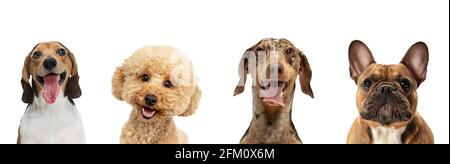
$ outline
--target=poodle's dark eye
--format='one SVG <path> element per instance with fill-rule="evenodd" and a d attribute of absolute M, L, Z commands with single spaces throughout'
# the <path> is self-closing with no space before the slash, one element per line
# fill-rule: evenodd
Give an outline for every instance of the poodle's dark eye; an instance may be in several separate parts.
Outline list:
<path fill-rule="evenodd" d="M 66 55 L 66 50 L 62 48 L 58 49 L 56 52 L 59 56 L 63 56 Z"/>
<path fill-rule="evenodd" d="M 32 55 L 33 58 L 38 59 L 41 55 L 42 57 L 42 53 L 39 51 L 35 51 Z"/>
<path fill-rule="evenodd" d="M 142 81 L 147 82 L 149 79 L 149 75 L 148 74 L 144 74 L 143 76 L 142 74 Z"/>
<path fill-rule="evenodd" d="M 172 88 L 173 86 L 173 85 L 170 80 L 166 80 L 164 83 L 164 87 L 168 88 Z"/>
<path fill-rule="evenodd" d="M 371 86 L 373 83 L 374 82 L 370 79 L 367 79 L 363 81 L 363 85 L 366 90 L 369 90 Z"/>
<path fill-rule="evenodd" d="M 410 87 L 410 81 L 406 79 L 401 79 L 403 80 L 399 80 L 401 81 L 399 82 L 402 88 L 405 89 L 409 89 Z"/>

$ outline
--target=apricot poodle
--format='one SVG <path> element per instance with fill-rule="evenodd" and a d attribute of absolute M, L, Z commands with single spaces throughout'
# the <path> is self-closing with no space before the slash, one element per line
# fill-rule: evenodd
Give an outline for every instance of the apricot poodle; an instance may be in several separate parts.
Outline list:
<path fill-rule="evenodd" d="M 118 99 L 126 102 L 131 105 L 133 109 L 126 124 L 123 127 L 120 139 L 120 143 L 125 144 L 184 144 L 189 142 L 186 134 L 175 126 L 174 120 L 174 116 L 188 116 L 193 114 L 198 106 L 201 95 L 201 91 L 197 85 L 197 78 L 194 72 L 191 61 L 181 52 L 171 47 L 163 46 L 147 46 L 138 50 L 119 67 L 114 73 L 112 80 L 112 93 Z"/>

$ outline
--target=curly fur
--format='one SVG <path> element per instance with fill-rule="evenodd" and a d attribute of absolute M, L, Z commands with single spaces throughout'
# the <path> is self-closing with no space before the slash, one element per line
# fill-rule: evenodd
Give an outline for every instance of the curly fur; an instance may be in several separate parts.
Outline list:
<path fill-rule="evenodd" d="M 188 116 L 193 114 L 198 106 L 201 95 L 201 91 L 197 85 L 197 78 L 194 72 L 191 61 L 179 51 L 173 48 L 165 46 L 147 46 L 138 50 L 119 67 L 114 73 L 112 80 L 112 93 L 117 99 L 128 102 L 133 108 L 128 121 L 123 127 L 120 142 L 123 143 L 187 143 L 187 136 L 174 125 L 173 116 Z M 158 96 L 158 102 L 154 107 L 157 111 L 155 115 L 149 119 L 145 119 L 142 115 L 141 111 L 144 105 L 144 97 L 149 94 Z M 172 89 L 164 86 L 164 81 L 170 80 L 173 85 Z M 144 82 L 141 79 L 144 73 L 149 75 L 149 80 Z"/>

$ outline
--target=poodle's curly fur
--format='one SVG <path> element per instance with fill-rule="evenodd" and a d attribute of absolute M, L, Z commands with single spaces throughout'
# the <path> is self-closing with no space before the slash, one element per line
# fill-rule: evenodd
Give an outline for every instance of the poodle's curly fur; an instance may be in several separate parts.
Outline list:
<path fill-rule="evenodd" d="M 130 144 L 145 143 L 149 144 L 154 143 L 174 143 L 179 144 L 188 142 L 186 134 L 177 128 L 173 120 L 173 116 L 188 116 L 193 114 L 198 106 L 199 101 L 201 96 L 201 92 L 197 84 L 197 78 L 194 72 L 191 61 L 179 51 L 173 48 L 165 46 L 147 46 L 138 50 L 119 67 L 114 73 L 112 80 L 112 92 L 115 97 L 121 101 L 125 101 L 131 105 L 133 109 L 126 124 L 123 126 L 120 143 Z M 155 95 L 157 98 L 157 103 L 150 107 L 156 113 L 150 118 L 146 118 L 143 113 L 145 109 L 149 107 L 145 100 L 146 95 Z M 173 85 L 166 86 L 168 80 Z"/>

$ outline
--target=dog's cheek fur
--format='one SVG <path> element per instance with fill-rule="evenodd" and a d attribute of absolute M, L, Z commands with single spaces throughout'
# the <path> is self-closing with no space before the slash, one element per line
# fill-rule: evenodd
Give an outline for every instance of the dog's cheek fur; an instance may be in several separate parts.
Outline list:
<path fill-rule="evenodd" d="M 192 88 L 190 89 L 193 90 L 192 96 L 190 96 L 190 103 L 187 109 L 180 115 L 178 116 L 189 116 L 195 113 L 195 112 L 198 107 L 201 97 L 201 91 L 199 87 L 199 86 L 190 87 Z"/>
<path fill-rule="evenodd" d="M 412 90 L 408 97 L 409 104 L 412 105 L 409 107 L 411 107 L 410 111 L 411 109 L 411 114 L 414 115 L 416 113 L 418 98 L 416 90 Z"/>
<path fill-rule="evenodd" d="M 137 83 L 138 82 L 130 81 L 125 81 L 122 90 L 122 96 L 121 96 L 123 100 L 132 105 L 136 103 L 137 99 L 136 95 L 137 96 L 139 96 L 139 91 L 142 90 L 142 85 Z"/>
<path fill-rule="evenodd" d="M 356 101 L 357 107 L 359 112 L 365 112 L 368 110 L 364 108 L 365 100 L 366 102 L 365 96 L 366 98 L 368 93 L 361 88 L 358 88 L 357 94 L 356 97 Z"/>
<path fill-rule="evenodd" d="M 170 115 L 179 115 L 185 112 L 185 111 L 188 107 L 190 104 L 190 97 L 193 94 L 189 94 L 189 90 L 185 87 L 181 87 L 176 89 L 168 91 L 164 93 L 161 93 L 162 97 L 161 105 L 163 108 L 171 110 L 166 112 L 171 112 Z"/>

